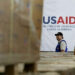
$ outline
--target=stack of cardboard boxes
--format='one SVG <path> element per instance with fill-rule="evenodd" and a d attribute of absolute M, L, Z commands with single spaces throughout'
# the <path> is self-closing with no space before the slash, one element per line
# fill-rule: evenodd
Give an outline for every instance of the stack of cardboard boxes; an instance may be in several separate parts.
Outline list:
<path fill-rule="evenodd" d="M 15 62 L 28 62 L 26 63 L 31 62 L 29 63 L 37 61 L 39 58 L 39 53 L 40 49 L 38 48 L 41 48 L 37 45 L 39 45 L 39 41 L 38 37 L 39 35 L 40 38 L 42 19 L 42 4 L 43 6 L 42 2 L 43 4 L 42 0 L 41 1 L 39 0 L 37 1 L 33 0 L 29 1 L 31 0 L 13 0 L 15 1 L 9 0 L 1 0 L 0 3 L 0 54 L 5 54 L 5 59 L 8 56 L 9 61 L 9 63 L 11 58 L 11 63 L 13 60 L 15 64 Z M 10 55 L 10 57 L 9 57 L 8 55 Z M 14 61 L 15 59 L 17 61 Z M 38 34 L 37 36 L 37 32 Z M 5 62 L 7 62 L 6 60 Z"/>

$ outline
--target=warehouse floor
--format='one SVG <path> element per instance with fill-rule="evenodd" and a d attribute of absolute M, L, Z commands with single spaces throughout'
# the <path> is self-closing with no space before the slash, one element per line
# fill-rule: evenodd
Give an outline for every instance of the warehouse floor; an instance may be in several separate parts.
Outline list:
<path fill-rule="evenodd" d="M 37 66 L 38 74 L 40 75 L 63 75 L 62 72 L 63 73 L 64 71 L 65 74 L 64 75 L 68 75 L 69 74 L 66 74 L 67 72 L 70 73 L 69 72 L 72 73 L 74 73 L 71 75 L 75 75 L 74 71 L 73 71 L 75 67 L 75 63 L 74 65 L 75 61 L 75 58 L 73 54 L 73 52 L 66 53 L 62 53 L 48 52 L 40 52 L 40 61 L 37 62 L 38 66 L 37 64 L 38 68 Z M 16 74 L 18 71 L 19 75 L 24 75 L 23 72 L 24 64 L 23 64 L 16 65 L 16 69 L 15 67 L 16 70 Z M 0 72 L 4 72 L 4 67 L 2 67 L 4 66 L 0 67 Z M 0 74 L 0 75 L 4 75 L 5 74 Z"/>

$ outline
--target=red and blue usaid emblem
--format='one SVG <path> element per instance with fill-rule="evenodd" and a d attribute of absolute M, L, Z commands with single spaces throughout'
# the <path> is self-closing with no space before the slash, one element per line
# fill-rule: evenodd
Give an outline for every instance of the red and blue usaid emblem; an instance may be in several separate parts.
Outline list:
<path fill-rule="evenodd" d="M 59 17 L 53 16 L 49 16 L 47 17 L 43 16 L 43 23 L 46 24 L 75 24 L 75 16 L 70 16 L 68 17 L 69 16 L 64 17 L 60 16 Z"/>

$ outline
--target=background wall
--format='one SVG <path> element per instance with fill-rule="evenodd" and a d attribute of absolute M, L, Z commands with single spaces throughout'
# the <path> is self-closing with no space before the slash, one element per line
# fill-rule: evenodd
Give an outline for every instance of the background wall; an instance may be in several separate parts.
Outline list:
<path fill-rule="evenodd" d="M 59 24 L 60 27 L 56 27 L 59 25 L 55 24 L 52 26 L 57 30 L 50 30 L 53 29 L 49 26 L 53 25 L 51 23 L 47 24 L 44 24 L 43 22 L 42 27 L 42 36 L 41 40 L 42 38 L 41 45 L 41 51 L 55 51 L 55 46 L 56 48 L 57 42 L 56 37 L 53 35 L 58 32 L 62 32 L 64 34 L 64 38 L 67 42 L 68 48 L 69 51 L 73 51 L 74 50 L 75 42 L 75 24 L 71 24 L 73 25 L 69 24 L 65 25 L 67 24 L 63 25 L 64 24 Z M 70 16 L 74 16 L 75 18 L 75 9 L 74 11 L 75 5 L 75 0 L 44 0 L 44 5 L 43 16 L 47 17 L 46 18 L 46 22 L 48 20 L 48 16 L 56 16 L 58 18 L 60 16 L 62 16 L 64 19 L 65 21 L 65 17 L 68 16 L 69 17 Z M 61 30 L 65 28 L 62 28 L 64 25 L 66 30 Z"/>

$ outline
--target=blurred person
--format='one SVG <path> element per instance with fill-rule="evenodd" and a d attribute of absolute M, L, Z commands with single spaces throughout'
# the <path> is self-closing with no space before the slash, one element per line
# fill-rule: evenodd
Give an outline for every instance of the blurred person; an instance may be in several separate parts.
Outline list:
<path fill-rule="evenodd" d="M 55 52 L 67 52 L 68 50 L 66 41 L 63 39 L 63 33 L 61 32 L 57 32 L 59 33 L 55 34 L 56 38 L 58 42 L 58 44 L 57 44 Z"/>

